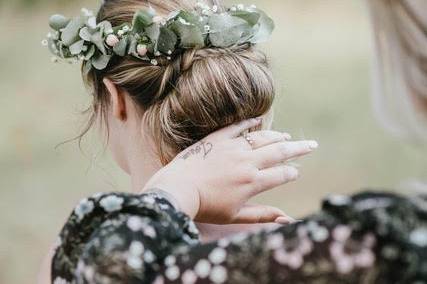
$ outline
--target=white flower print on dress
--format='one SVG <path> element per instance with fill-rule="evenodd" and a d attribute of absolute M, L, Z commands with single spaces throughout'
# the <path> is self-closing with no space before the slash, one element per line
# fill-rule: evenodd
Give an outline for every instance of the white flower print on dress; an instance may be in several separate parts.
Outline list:
<path fill-rule="evenodd" d="M 70 284 L 69 282 L 64 279 L 60 277 L 56 277 L 53 283 L 54 284 Z"/>
<path fill-rule="evenodd" d="M 226 282 L 227 278 L 227 270 L 222 266 L 216 266 L 214 267 L 213 267 L 209 276 L 209 278 L 213 283 L 217 284 L 221 284 Z"/>
<path fill-rule="evenodd" d="M 92 212 L 94 208 L 94 203 L 91 201 L 87 199 L 84 199 L 80 201 L 80 202 L 76 207 L 74 211 L 80 222 L 87 214 L 88 214 Z"/>
<path fill-rule="evenodd" d="M 124 199 L 120 197 L 112 195 L 111 195 L 104 198 L 100 201 L 100 205 L 103 207 L 106 212 L 112 212 L 120 210 L 124 201 Z"/>
<path fill-rule="evenodd" d="M 197 280 L 197 275 L 192 270 L 188 269 L 182 275 L 181 279 L 183 284 L 194 284 Z"/>

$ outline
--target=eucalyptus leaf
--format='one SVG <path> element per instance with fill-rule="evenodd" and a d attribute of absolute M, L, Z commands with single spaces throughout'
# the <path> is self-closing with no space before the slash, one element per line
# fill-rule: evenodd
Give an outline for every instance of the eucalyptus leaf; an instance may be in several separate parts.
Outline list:
<path fill-rule="evenodd" d="M 128 41 L 128 36 L 124 37 L 113 47 L 113 51 L 118 55 L 120 56 L 124 56 L 125 55 L 127 51 Z"/>
<path fill-rule="evenodd" d="M 101 32 L 95 32 L 91 37 L 91 42 L 96 45 L 96 46 L 101 53 L 105 55 L 107 54 L 106 49 L 104 45 L 104 39 Z"/>
<path fill-rule="evenodd" d="M 193 25 L 195 25 L 201 27 L 200 22 L 200 17 L 195 15 L 196 14 L 186 11 L 180 11 L 178 15 L 176 17 L 177 19 L 181 18 L 187 22 Z"/>
<path fill-rule="evenodd" d="M 79 31 L 84 25 L 85 24 L 81 17 L 80 17 L 72 19 L 68 24 L 67 24 L 65 28 L 62 29 L 62 41 L 64 45 L 69 46 L 71 45 L 80 39 L 79 35 Z"/>
<path fill-rule="evenodd" d="M 92 45 L 91 46 L 88 50 L 85 55 L 85 60 L 88 60 L 92 58 L 92 57 L 95 53 L 95 47 L 96 46 Z"/>
<path fill-rule="evenodd" d="M 136 33 L 141 33 L 149 26 L 153 24 L 153 17 L 148 11 L 144 10 L 140 10 L 135 14 L 132 25 L 133 27 L 133 31 Z"/>
<path fill-rule="evenodd" d="M 270 37 L 275 27 L 274 21 L 267 15 L 263 11 L 259 10 L 256 11 L 261 15 L 258 26 L 256 27 L 254 35 L 252 39 L 251 38 L 251 43 L 258 43 L 267 41 Z"/>
<path fill-rule="evenodd" d="M 50 17 L 49 22 L 50 27 L 55 30 L 58 31 L 66 27 L 67 25 L 70 21 L 70 19 L 69 19 L 64 16 L 59 14 L 55 14 Z"/>
<path fill-rule="evenodd" d="M 87 26 L 92 29 L 96 29 L 97 28 L 96 17 L 92 16 L 90 17 L 86 20 L 86 22 Z"/>
<path fill-rule="evenodd" d="M 87 27 L 83 27 L 80 31 L 79 34 L 80 38 L 86 41 L 91 41 L 91 37 L 92 35 Z"/>
<path fill-rule="evenodd" d="M 176 18 L 180 13 L 180 11 L 173 11 L 169 13 L 166 18 L 167 21 L 170 21 Z"/>
<path fill-rule="evenodd" d="M 99 54 L 97 55 L 96 55 L 91 59 L 93 67 L 98 70 L 102 70 L 106 68 L 112 56 L 111 55 Z"/>
<path fill-rule="evenodd" d="M 209 38 L 212 45 L 216 47 L 229 47 L 238 44 L 241 40 L 241 38 L 250 34 L 252 28 L 248 22 L 238 17 L 232 16 L 226 13 L 221 14 L 216 14 L 211 16 L 209 21 L 210 31 Z"/>
<path fill-rule="evenodd" d="M 111 23 L 107 21 L 103 21 L 97 25 L 103 29 L 103 33 L 106 35 L 113 33 L 114 31 Z"/>
<path fill-rule="evenodd" d="M 52 54 L 57 55 L 58 55 L 59 51 L 57 41 L 52 39 L 53 38 L 48 38 L 48 48 Z"/>
<path fill-rule="evenodd" d="M 185 48 L 190 48 L 203 47 L 205 44 L 203 35 L 201 30 L 198 26 L 192 25 L 186 25 L 178 21 L 174 21 L 169 27 L 178 37 L 180 41 L 180 47 Z"/>
<path fill-rule="evenodd" d="M 259 12 L 253 11 L 238 10 L 231 13 L 231 15 L 237 17 L 241 18 L 247 22 L 252 26 L 255 26 L 259 21 L 261 17 L 261 15 Z"/>
<path fill-rule="evenodd" d="M 76 55 L 80 54 L 83 50 L 84 44 L 85 41 L 83 40 L 79 40 L 81 41 L 76 42 L 69 47 L 70 52 L 72 55 Z"/>
<path fill-rule="evenodd" d="M 160 27 L 158 24 L 154 24 L 146 28 L 145 32 L 146 36 L 150 39 L 152 48 L 152 52 L 154 53 L 158 51 L 157 45 L 158 45 L 159 38 L 160 34 Z"/>
<path fill-rule="evenodd" d="M 170 51 L 174 52 L 178 39 L 175 33 L 169 29 L 165 27 L 161 27 L 160 30 L 160 34 L 158 40 L 157 46 L 159 51 L 166 54 Z"/>
<path fill-rule="evenodd" d="M 134 56 L 139 57 L 138 52 L 137 54 L 137 49 L 138 41 L 135 37 L 131 37 L 128 45 L 128 54 L 130 54 Z"/>

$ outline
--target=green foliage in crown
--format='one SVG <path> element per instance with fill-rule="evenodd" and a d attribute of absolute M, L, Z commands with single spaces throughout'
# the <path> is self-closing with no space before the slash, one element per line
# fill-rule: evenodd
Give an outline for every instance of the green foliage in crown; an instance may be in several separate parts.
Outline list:
<path fill-rule="evenodd" d="M 87 9 L 82 9 L 81 15 L 72 19 L 59 15 L 51 16 L 49 24 L 53 31 L 49 33 L 43 42 L 54 55 L 53 60 L 64 59 L 74 62 L 83 61 L 87 72 L 93 67 L 99 70 L 105 69 L 113 56 L 133 56 L 157 65 L 156 57 L 163 56 L 170 60 L 176 53 L 186 49 L 210 47 L 226 48 L 243 44 L 254 44 L 266 41 L 270 36 L 274 28 L 274 21 L 262 11 L 253 5 L 247 6 L 240 4 L 220 12 L 217 6 L 210 7 L 199 2 L 194 11 L 174 11 L 166 17 L 158 16 L 155 10 L 151 8 L 136 12 L 132 23 L 127 23 L 114 28 L 109 21 L 97 23 L 95 15 Z"/>

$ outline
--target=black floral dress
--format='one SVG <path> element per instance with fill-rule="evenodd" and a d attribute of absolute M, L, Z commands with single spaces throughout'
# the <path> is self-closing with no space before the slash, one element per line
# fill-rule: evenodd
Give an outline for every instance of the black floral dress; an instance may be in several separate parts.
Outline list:
<path fill-rule="evenodd" d="M 407 197 L 386 193 L 365 192 L 352 196 L 331 196 L 324 201 L 321 211 L 295 224 L 253 234 L 240 234 L 208 244 L 200 244 L 196 227 L 191 219 L 179 211 L 165 198 L 155 193 L 135 195 L 121 193 L 101 194 L 82 200 L 74 210 L 60 235 L 52 264 L 52 280 L 54 284 L 79 283 L 157 283 L 246 283 L 412 283 L 416 284 L 427 283 L 427 197 Z"/>

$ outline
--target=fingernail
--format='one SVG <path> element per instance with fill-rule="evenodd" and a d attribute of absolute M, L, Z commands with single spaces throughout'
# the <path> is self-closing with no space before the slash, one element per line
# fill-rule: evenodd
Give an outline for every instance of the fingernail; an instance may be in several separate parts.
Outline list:
<path fill-rule="evenodd" d="M 319 146 L 318 142 L 314 141 L 309 141 L 308 144 L 309 148 L 315 150 L 313 149 L 317 149 Z"/>
<path fill-rule="evenodd" d="M 292 139 L 292 136 L 291 135 L 287 133 L 283 133 L 283 135 L 284 139 L 288 141 Z"/>
<path fill-rule="evenodd" d="M 292 218 L 288 216 L 282 216 L 277 218 L 276 217 L 275 223 L 282 224 L 290 224 L 295 223 L 295 219 Z"/>

